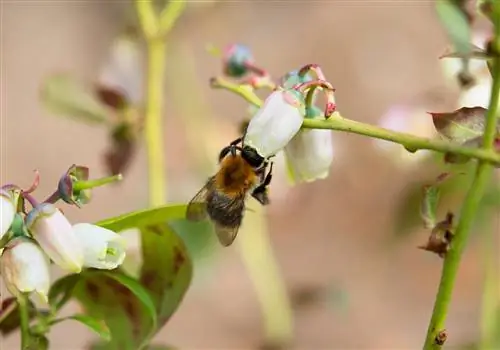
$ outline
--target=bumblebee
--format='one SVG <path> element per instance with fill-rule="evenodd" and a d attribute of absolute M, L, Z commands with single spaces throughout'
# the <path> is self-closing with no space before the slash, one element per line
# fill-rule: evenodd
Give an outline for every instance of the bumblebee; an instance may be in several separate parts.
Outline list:
<path fill-rule="evenodd" d="M 199 192 L 192 198 L 187 207 L 186 216 L 188 220 L 195 221 L 203 220 L 208 217 L 214 225 L 215 232 L 221 244 L 226 247 L 231 245 L 236 237 L 244 215 L 246 198 L 249 193 L 262 205 L 269 205 L 268 188 L 271 182 L 273 163 L 259 155 L 253 148 L 244 145 L 238 146 L 243 138 L 238 138 L 222 149 L 219 155 L 219 161 L 220 167 L 217 173 L 209 178 L 207 182 Z"/>

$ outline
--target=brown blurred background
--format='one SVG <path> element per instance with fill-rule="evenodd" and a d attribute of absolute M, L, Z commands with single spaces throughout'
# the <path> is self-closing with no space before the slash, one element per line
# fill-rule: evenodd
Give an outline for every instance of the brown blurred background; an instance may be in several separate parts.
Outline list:
<path fill-rule="evenodd" d="M 238 123 L 246 116 L 246 105 L 238 96 L 208 88 L 208 78 L 221 72 L 220 62 L 204 50 L 208 42 L 220 47 L 237 41 L 249 45 L 260 64 L 277 77 L 307 63 L 319 63 L 337 90 L 336 97 L 339 108 L 344 117 L 375 124 L 388 106 L 432 90 L 440 96 L 421 101 L 428 110 L 449 110 L 455 108 L 456 90 L 446 88 L 438 56 L 443 53 L 447 40 L 434 12 L 432 1 L 421 0 L 379 1 L 249 1 L 192 2 L 171 34 L 168 48 L 164 124 L 169 200 L 178 202 L 189 200 L 208 174 L 195 174 L 185 136 L 183 119 L 194 113 L 221 132 L 210 155 L 215 161 L 217 154 L 215 150 L 236 136 Z M 326 180 L 290 189 L 276 184 L 282 194 L 267 211 L 272 243 L 289 290 L 294 296 L 309 290 L 326 291 L 326 297 L 294 307 L 294 349 L 417 349 L 422 347 L 439 279 L 440 259 L 415 248 L 427 239 L 426 231 L 418 230 L 408 238 L 389 246 L 385 243 L 393 234 L 393 222 L 401 193 L 414 179 L 433 176 L 414 167 L 402 167 L 373 148 L 369 140 L 353 135 L 335 133 L 336 157 L 330 177 Z M 129 1 L 13 1 L 1 0 L 1 98 L 1 183 L 14 182 L 24 186 L 32 182 L 34 168 L 38 169 L 43 177 L 38 193 L 49 194 L 62 172 L 73 163 L 88 165 L 94 177 L 106 174 L 100 156 L 107 145 L 106 130 L 52 116 L 39 104 L 39 88 L 44 77 L 56 71 L 67 71 L 84 81 L 94 81 L 114 39 L 133 16 Z M 254 291 L 236 248 L 217 248 L 217 257 L 190 290 L 170 323 L 158 334 L 157 339 L 185 349 L 255 349 L 262 341 L 263 332 L 260 312 Z M 72 221 L 93 221 L 148 206 L 145 150 L 142 145 L 122 184 L 94 190 L 94 201 L 83 210 L 64 209 Z M 471 244 L 463 260 L 447 325 L 449 332 L 449 348 L 474 340 L 478 333 L 481 275 L 477 247 Z M 78 324 L 68 322 L 55 326 L 50 336 L 52 350 L 81 350 L 95 335 Z M 20 348 L 17 334 L 0 341 L 0 350 Z M 197 80 L 194 94 L 178 74 L 181 70 L 190 72 Z M 340 302 L 332 296 L 332 285 L 347 296 Z M 196 131 L 205 132 L 203 124 Z"/>

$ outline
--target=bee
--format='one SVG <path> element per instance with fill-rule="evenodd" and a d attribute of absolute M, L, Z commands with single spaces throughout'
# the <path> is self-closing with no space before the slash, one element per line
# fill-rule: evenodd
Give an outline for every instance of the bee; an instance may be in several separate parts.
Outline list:
<path fill-rule="evenodd" d="M 226 247 L 231 245 L 236 237 L 244 215 L 246 198 L 249 193 L 262 205 L 269 205 L 268 188 L 271 182 L 273 163 L 262 157 L 251 147 L 243 145 L 238 147 L 243 138 L 238 138 L 222 149 L 219 155 L 220 168 L 216 174 L 210 177 L 206 183 L 192 199 L 187 206 L 186 219 L 193 221 L 203 220 L 208 217 L 214 225 L 215 232 L 220 243 Z"/>

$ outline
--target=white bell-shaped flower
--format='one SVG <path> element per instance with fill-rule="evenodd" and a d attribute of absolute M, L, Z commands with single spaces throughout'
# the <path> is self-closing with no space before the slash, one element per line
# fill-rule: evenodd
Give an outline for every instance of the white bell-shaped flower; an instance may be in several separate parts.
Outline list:
<path fill-rule="evenodd" d="M 14 203 L 11 195 L 8 191 L 0 190 L 0 239 L 7 233 L 11 226 L 15 216 L 15 212 L 16 212 Z"/>
<path fill-rule="evenodd" d="M 22 238 L 16 238 L 7 245 L 2 254 L 0 260 L 0 271 L 9 292 L 16 296 L 20 293 L 29 293 L 33 292 L 37 293 L 44 302 L 48 301 L 47 295 L 49 291 L 50 283 L 49 268 L 47 258 L 38 246 L 32 241 Z"/>
<path fill-rule="evenodd" d="M 324 179 L 328 176 L 333 159 L 334 152 L 333 149 L 332 134 L 331 130 L 315 129 L 302 129 L 295 135 L 285 148 L 286 159 L 292 178 L 295 183 L 306 182 L 311 182 L 320 179 Z"/>
<path fill-rule="evenodd" d="M 42 203 L 30 212 L 27 217 L 26 222 L 27 227 L 41 247 L 54 263 L 66 270 L 70 272 L 77 273 L 81 271 L 83 264 L 83 251 L 79 241 L 73 230 L 72 226 L 63 214 L 54 205 L 47 203 Z"/>
<path fill-rule="evenodd" d="M 305 115 L 305 105 L 303 96 L 300 92 L 293 90 L 276 90 L 269 95 L 263 105 L 252 118 L 249 123 L 244 139 L 244 144 L 256 149 L 259 155 L 265 158 L 274 155 L 285 147 L 300 129 Z"/>
<path fill-rule="evenodd" d="M 100 269 L 106 269 L 110 270 L 116 268 L 123 263 L 126 255 L 126 240 L 116 233 L 108 229 L 98 226 L 86 223 L 81 223 L 73 225 L 73 229 L 80 242 L 83 249 L 84 257 L 84 266 Z"/>

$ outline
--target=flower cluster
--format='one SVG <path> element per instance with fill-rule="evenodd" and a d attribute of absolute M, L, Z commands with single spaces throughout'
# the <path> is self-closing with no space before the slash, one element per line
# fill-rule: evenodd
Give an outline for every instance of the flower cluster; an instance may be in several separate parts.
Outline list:
<path fill-rule="evenodd" d="M 310 182 L 327 177 L 333 160 L 333 153 L 332 134 L 331 130 L 311 129 L 302 129 L 304 119 L 330 118 L 336 110 L 334 94 L 335 90 L 325 77 L 320 67 L 314 64 L 307 65 L 298 70 L 291 71 L 280 78 L 278 83 L 273 83 L 266 71 L 255 66 L 254 59 L 248 48 L 242 45 L 232 45 L 224 51 L 223 66 L 224 73 L 232 78 L 240 78 L 250 75 L 246 80 L 245 89 L 249 87 L 254 89 L 265 86 L 272 90 L 262 105 L 257 110 L 243 128 L 243 143 L 255 149 L 259 155 L 265 158 L 270 158 L 283 151 L 291 180 L 295 183 Z M 316 93 L 319 89 L 326 95 L 326 103 L 323 112 L 316 105 Z M 219 87 L 228 87 L 226 83 L 221 83 L 221 79 L 214 79 L 215 85 L 219 82 Z M 312 78 L 311 73 L 315 73 L 316 77 Z"/>
<path fill-rule="evenodd" d="M 61 178 L 57 190 L 40 204 L 31 194 L 38 187 L 39 177 L 37 172 L 35 183 L 26 191 L 16 185 L 8 184 L 0 187 L 0 266 L 1 274 L 9 292 L 16 296 L 22 293 L 37 293 L 46 303 L 50 285 L 49 260 L 65 271 L 72 273 L 80 273 L 83 268 L 114 269 L 122 263 L 125 257 L 125 240 L 114 232 L 98 226 L 86 223 L 72 224 L 55 204 L 59 199 L 78 206 L 87 202 L 90 189 L 120 179 L 120 176 L 88 181 L 88 168 L 73 165 Z M 26 209 L 28 203 L 32 209 Z"/>

